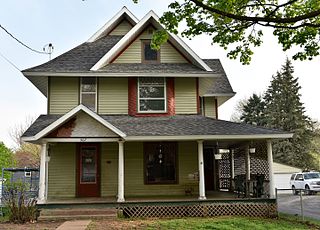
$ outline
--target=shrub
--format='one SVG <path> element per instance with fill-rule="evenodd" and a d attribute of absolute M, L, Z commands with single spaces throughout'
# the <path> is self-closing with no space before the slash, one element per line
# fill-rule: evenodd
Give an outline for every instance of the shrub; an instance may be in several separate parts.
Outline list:
<path fill-rule="evenodd" d="M 36 205 L 37 201 L 35 198 L 28 198 L 28 183 L 24 183 L 20 181 L 15 182 L 6 182 L 5 187 L 3 193 L 3 201 L 8 211 L 8 217 L 10 222 L 19 223 L 33 222 L 37 220 L 39 212 Z"/>

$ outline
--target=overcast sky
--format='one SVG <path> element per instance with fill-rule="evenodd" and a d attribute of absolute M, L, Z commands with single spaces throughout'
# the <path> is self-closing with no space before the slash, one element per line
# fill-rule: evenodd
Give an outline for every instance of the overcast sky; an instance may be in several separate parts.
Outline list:
<path fill-rule="evenodd" d="M 141 0 L 139 5 L 133 4 L 131 0 L 57 0 L 53 1 L 45 0 L 11 0 L 1 2 L 0 15 L 0 24 L 25 43 L 34 49 L 41 50 L 47 44 L 51 42 L 54 46 L 53 58 L 63 53 L 85 41 L 102 26 L 125 5 L 140 19 L 150 10 L 154 10 L 159 16 L 167 7 L 169 0 Z M 5 60 L 2 55 L 11 61 L 18 69 L 22 70 L 48 61 L 48 56 L 34 53 L 20 45 L 2 30 L 0 30 L 0 129 L 0 140 L 10 147 L 14 146 L 8 133 L 14 126 L 24 123 L 27 117 L 35 117 L 46 112 L 46 98 L 14 67 Z M 229 120 L 235 105 L 239 100 L 250 96 L 254 93 L 263 93 L 272 77 L 285 61 L 286 56 L 291 57 L 292 53 L 284 53 L 269 31 L 265 31 L 265 37 L 263 46 L 255 50 L 253 60 L 249 66 L 242 66 L 238 60 L 230 60 L 226 58 L 226 51 L 215 45 L 211 45 L 209 37 L 203 36 L 197 37 L 192 40 L 184 40 L 201 58 L 220 58 L 234 90 L 238 94 L 220 107 L 219 119 Z M 299 82 L 302 87 L 302 101 L 305 105 L 307 115 L 316 120 L 320 120 L 319 91 L 319 79 L 320 57 L 310 61 L 294 61 L 295 76 L 299 77 Z"/>

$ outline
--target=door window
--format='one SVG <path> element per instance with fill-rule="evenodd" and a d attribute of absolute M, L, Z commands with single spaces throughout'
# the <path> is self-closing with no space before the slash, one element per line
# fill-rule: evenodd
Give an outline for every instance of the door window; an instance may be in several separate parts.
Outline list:
<path fill-rule="evenodd" d="M 80 183 L 96 183 L 97 166 L 96 151 L 96 147 L 92 146 L 94 147 L 82 147 L 81 151 L 80 162 L 81 172 L 80 179 Z"/>

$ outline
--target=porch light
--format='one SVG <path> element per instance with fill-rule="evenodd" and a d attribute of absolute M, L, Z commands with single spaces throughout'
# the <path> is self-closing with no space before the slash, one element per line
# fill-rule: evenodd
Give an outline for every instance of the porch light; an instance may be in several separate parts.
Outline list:
<path fill-rule="evenodd" d="M 252 154 L 256 152 L 256 148 L 249 148 L 249 153 Z"/>

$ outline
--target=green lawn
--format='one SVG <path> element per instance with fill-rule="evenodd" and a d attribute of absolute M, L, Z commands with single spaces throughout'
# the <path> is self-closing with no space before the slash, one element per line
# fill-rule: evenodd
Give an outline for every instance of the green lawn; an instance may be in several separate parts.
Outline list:
<path fill-rule="evenodd" d="M 288 229 L 292 230 L 309 229 L 320 229 L 320 223 L 302 222 L 293 218 L 289 217 L 274 219 L 253 218 L 243 217 L 218 217 L 216 218 L 189 218 L 183 219 L 161 220 L 155 220 L 154 222 L 147 224 L 147 229 L 208 229 L 231 230 L 237 229 L 242 230 L 247 230 L 251 229 L 258 230 L 266 230 L 264 229 L 273 230 L 283 230 Z"/>

